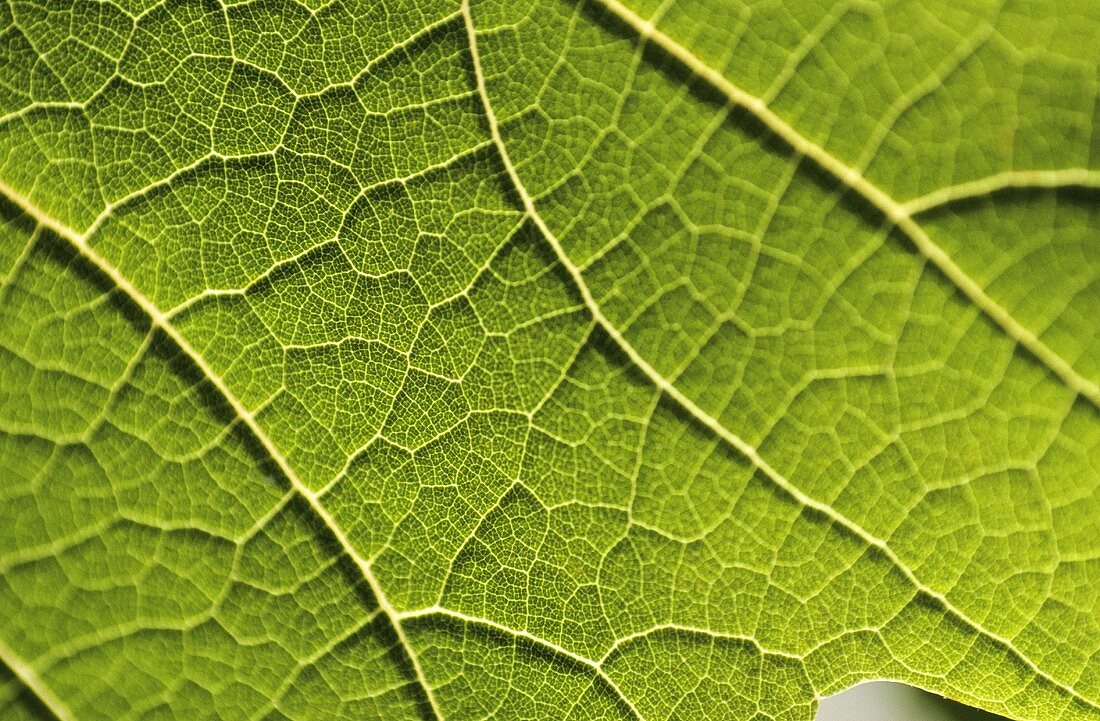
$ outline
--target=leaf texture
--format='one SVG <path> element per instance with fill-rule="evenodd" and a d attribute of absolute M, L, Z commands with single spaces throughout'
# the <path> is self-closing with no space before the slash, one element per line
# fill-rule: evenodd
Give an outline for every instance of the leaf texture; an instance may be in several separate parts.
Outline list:
<path fill-rule="evenodd" d="M 865 678 L 896 678 L 1020 720 L 1100 719 L 1100 5 L 1086 0 L 837 2 L 582 0 L 382 2 L 263 0 L 12 0 L 0 6 L 0 505 L 0 717 L 16 719 L 811 719 L 818 699 Z"/>

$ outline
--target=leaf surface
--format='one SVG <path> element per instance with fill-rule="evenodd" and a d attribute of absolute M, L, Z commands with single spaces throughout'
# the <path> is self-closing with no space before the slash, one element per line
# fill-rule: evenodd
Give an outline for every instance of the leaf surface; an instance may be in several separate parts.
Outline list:
<path fill-rule="evenodd" d="M 444 719 L 811 719 L 818 699 L 865 678 L 897 678 L 1018 719 L 1096 719 L 1100 713 L 1100 202 L 1100 6 L 1089 2 L 806 3 L 613 0 L 382 2 L 17 2 L 0 7 L 5 62 L 0 71 L 0 493 L 0 711 L 5 718 Z"/>

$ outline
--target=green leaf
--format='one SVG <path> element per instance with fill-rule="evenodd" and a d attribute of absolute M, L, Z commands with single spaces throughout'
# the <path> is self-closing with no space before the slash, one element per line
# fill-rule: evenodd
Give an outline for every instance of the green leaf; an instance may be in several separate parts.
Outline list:
<path fill-rule="evenodd" d="M 819 698 L 870 677 L 899 679 L 1017 719 L 1096 719 L 1100 711 L 1100 4 L 1086 0 L 867 2 L 584 0 L 381 2 L 262 0 L 13 0 L 0 6 L 0 508 L 0 716 L 6 719 L 811 719 Z"/>

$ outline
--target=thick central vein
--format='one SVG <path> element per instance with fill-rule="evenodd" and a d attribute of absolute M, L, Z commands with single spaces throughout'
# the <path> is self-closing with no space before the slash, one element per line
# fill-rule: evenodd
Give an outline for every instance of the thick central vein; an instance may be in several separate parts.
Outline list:
<path fill-rule="evenodd" d="M 731 103 L 748 111 L 772 133 L 800 155 L 810 159 L 830 175 L 874 207 L 909 239 L 919 252 L 939 269 L 942 274 L 1017 343 L 1025 348 L 1075 392 L 1100 407 L 1100 385 L 1082 375 L 1031 330 L 1015 319 L 1009 311 L 994 299 L 943 250 L 914 219 L 913 215 L 948 199 L 934 196 L 911 205 L 900 203 L 872 182 L 856 168 L 848 165 L 817 143 L 804 136 L 778 115 L 760 98 L 751 94 L 733 83 L 723 74 L 705 63 L 690 51 L 618 0 L 593 0 L 633 30 L 643 42 L 652 43 L 689 71 L 719 92 Z M 1094 174 L 1086 173 L 1078 180 L 1088 183 L 1097 182 Z"/>
<path fill-rule="evenodd" d="M 75 717 L 62 699 L 58 698 L 51 688 L 46 684 L 37 671 L 28 664 L 0 638 L 0 659 L 14 676 L 42 705 L 45 709 L 59 721 L 74 721 Z"/>
<path fill-rule="evenodd" d="M 345 555 L 354 563 L 369 586 L 379 607 L 387 618 L 412 667 L 415 676 L 437 720 L 444 718 L 415 653 L 405 634 L 400 615 L 389 601 L 366 559 L 357 551 L 342 528 L 323 504 L 318 495 L 305 484 L 250 411 L 239 400 L 223 380 L 158 307 L 111 263 L 88 243 L 88 234 L 80 234 L 50 216 L 1 180 L 0 192 L 37 223 L 66 241 L 84 258 L 91 263 L 144 312 L 152 324 L 171 339 L 212 385 L 263 448 L 296 493 L 303 499 L 332 535 Z"/>
<path fill-rule="evenodd" d="M 662 392 L 682 407 L 697 421 L 749 460 L 777 486 L 803 506 L 817 511 L 879 552 L 893 564 L 920 593 L 935 600 L 947 611 L 980 635 L 1008 650 L 1037 676 L 1095 708 L 1100 706 L 1085 698 L 1072 687 L 1052 677 L 1018 649 L 1010 639 L 988 630 L 957 607 L 942 593 L 926 585 L 893 550 L 888 544 L 833 507 L 806 494 L 772 466 L 752 446 L 699 406 L 653 367 L 629 342 L 602 312 L 577 265 L 573 263 L 555 234 L 540 215 L 509 154 L 501 133 L 499 123 L 488 94 L 478 48 L 477 33 L 467 0 L 463 0 L 463 14 L 466 24 L 477 87 L 492 137 L 507 173 L 530 219 L 540 231 L 567 272 L 595 320 L 638 369 Z M 657 32 L 650 27 L 647 31 L 651 35 Z M 600 0 L 611 4 L 617 0 Z"/>

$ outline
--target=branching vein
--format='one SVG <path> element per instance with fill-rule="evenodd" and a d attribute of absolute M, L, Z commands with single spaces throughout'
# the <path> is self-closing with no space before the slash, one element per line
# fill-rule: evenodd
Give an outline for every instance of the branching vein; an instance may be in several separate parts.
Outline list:
<path fill-rule="evenodd" d="M 781 489 L 803 506 L 815 510 L 884 555 L 920 593 L 934 600 L 977 633 L 993 641 L 1017 657 L 1032 673 L 1095 708 L 1100 708 L 1069 686 L 1052 677 L 1016 648 L 1011 640 L 989 630 L 959 609 L 943 594 L 922 582 L 888 544 L 831 506 L 807 495 L 780 473 L 749 444 L 704 410 L 655 369 L 627 340 L 602 312 L 579 269 L 568 256 L 555 234 L 540 215 L 508 152 L 487 89 L 478 49 L 477 31 L 468 1 L 464 0 L 463 7 L 476 81 L 491 133 L 507 172 L 531 220 L 538 228 L 571 278 L 596 321 L 616 344 L 656 387 L 686 410 L 694 419 L 743 455 Z M 726 92 L 732 101 L 750 108 L 801 152 L 817 161 L 851 186 L 863 193 L 895 222 L 909 224 L 908 232 L 928 242 L 922 250 L 938 261 L 951 263 L 900 206 L 858 174 L 797 133 L 756 99 L 737 88 L 615 0 L 601 0 L 614 12 L 620 15 L 646 39 L 660 44 L 695 71 Z M 1088 383 L 1069 368 L 1069 379 L 1082 386 L 1081 393 L 1089 393 Z M 973 292 L 982 293 L 974 283 L 962 276 Z M 1094 402 L 1100 399 L 1093 385 L 1090 397 Z"/>

